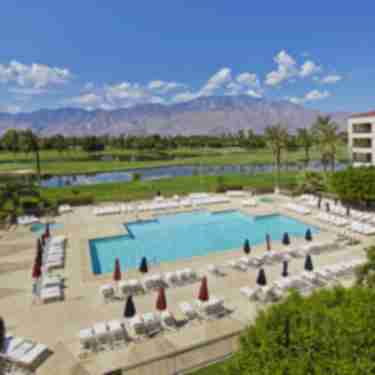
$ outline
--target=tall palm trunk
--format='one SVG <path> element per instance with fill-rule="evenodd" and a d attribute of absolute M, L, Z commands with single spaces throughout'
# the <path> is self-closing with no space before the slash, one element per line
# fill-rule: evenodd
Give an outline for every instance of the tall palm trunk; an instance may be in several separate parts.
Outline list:
<path fill-rule="evenodd" d="M 37 147 L 35 151 L 36 163 L 37 177 L 38 183 L 40 186 L 41 178 L 41 170 L 40 159 L 39 148 Z"/>

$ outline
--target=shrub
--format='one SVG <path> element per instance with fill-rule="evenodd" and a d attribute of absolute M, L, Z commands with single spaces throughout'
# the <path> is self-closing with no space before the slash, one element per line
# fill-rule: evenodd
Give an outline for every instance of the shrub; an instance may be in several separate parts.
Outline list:
<path fill-rule="evenodd" d="M 226 191 L 235 190 L 243 190 L 243 186 L 242 185 L 232 184 L 219 184 L 221 185 L 217 185 L 216 189 L 216 193 L 225 193 Z"/>
<path fill-rule="evenodd" d="M 57 200 L 57 204 L 59 205 L 68 204 L 72 206 L 78 206 L 89 205 L 94 203 L 94 197 L 92 194 L 88 193 L 81 193 L 75 195 L 65 196 Z"/>
<path fill-rule="evenodd" d="M 307 374 L 354 374 L 371 373 L 375 367 L 375 359 L 373 348 L 375 327 L 374 308 L 375 290 L 371 288 L 356 287 L 349 289 L 339 288 L 332 290 L 322 290 L 307 298 L 294 294 L 284 302 L 260 313 L 253 326 L 249 327 L 241 337 L 240 342 L 240 349 L 229 362 L 226 370 L 228 375 L 257 374 L 257 375 L 276 374 L 302 375 Z"/>

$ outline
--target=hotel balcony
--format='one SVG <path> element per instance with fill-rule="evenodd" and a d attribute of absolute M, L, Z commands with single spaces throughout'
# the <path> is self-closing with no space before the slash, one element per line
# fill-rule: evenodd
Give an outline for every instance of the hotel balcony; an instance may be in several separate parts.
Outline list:
<path fill-rule="evenodd" d="M 372 124 L 368 123 L 364 124 L 353 124 L 352 127 L 352 131 L 353 135 L 367 134 L 371 134 L 373 132 L 373 128 Z"/>

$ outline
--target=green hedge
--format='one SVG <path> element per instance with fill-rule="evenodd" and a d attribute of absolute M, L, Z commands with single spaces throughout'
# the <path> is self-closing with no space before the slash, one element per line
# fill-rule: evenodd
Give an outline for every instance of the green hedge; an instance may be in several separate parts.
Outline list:
<path fill-rule="evenodd" d="M 67 195 L 57 199 L 57 204 L 59 205 L 68 204 L 72 206 L 80 206 L 93 204 L 95 200 L 93 195 L 89 193 L 78 193 L 80 194 L 72 195 Z"/>

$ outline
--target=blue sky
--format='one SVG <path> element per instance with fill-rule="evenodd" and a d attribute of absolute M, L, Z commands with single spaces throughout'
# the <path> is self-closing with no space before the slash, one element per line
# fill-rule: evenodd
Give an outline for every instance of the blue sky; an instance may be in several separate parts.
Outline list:
<path fill-rule="evenodd" d="M 374 50 L 375 30 L 374 14 L 375 4 L 369 1 L 354 2 L 330 1 L 299 2 L 206 0 L 123 1 L 81 0 L 49 1 L 2 0 L 0 17 L 0 111 L 22 111 L 69 106 L 110 109 L 151 102 L 168 104 L 180 102 L 207 95 L 233 95 L 240 94 L 277 100 L 282 99 L 327 111 L 363 111 L 374 108 L 375 56 Z"/>

